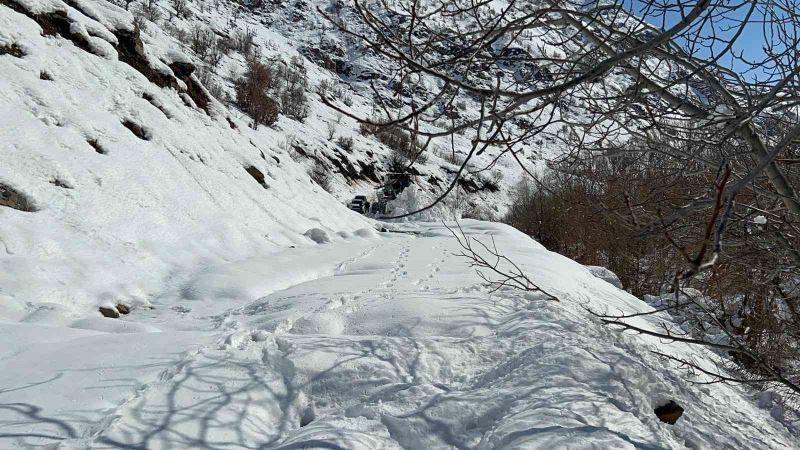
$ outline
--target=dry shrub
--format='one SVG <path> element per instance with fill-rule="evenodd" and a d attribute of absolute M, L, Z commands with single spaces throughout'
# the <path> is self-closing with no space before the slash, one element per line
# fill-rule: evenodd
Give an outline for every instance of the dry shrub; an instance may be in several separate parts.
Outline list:
<path fill-rule="evenodd" d="M 686 212 L 679 221 L 664 225 L 663 211 L 674 211 L 698 198 L 698 193 L 714 196 L 715 175 L 697 165 L 676 162 L 658 151 L 649 153 L 631 152 L 579 163 L 559 164 L 535 181 L 524 179 L 513 191 L 513 203 L 504 221 L 535 238 L 549 249 L 565 255 L 583 264 L 607 267 L 618 275 L 624 287 L 635 295 L 673 293 L 676 274 L 686 272 L 688 255 L 692 256 L 709 240 L 705 234 L 712 213 L 707 209 Z M 780 222 L 757 225 L 752 219 L 756 213 L 746 208 L 732 216 L 725 233 L 724 249 L 713 268 L 694 277 L 685 288 L 696 288 L 707 298 L 706 311 L 684 310 L 680 313 L 692 323 L 693 333 L 704 334 L 709 323 L 719 320 L 758 357 L 758 361 L 743 352 L 728 353 L 735 365 L 730 368 L 746 379 L 765 378 L 764 364 L 781 373 L 796 374 L 800 364 L 800 284 L 794 272 L 784 270 L 789 264 Z M 754 204 L 755 198 L 746 193 L 737 198 L 739 204 Z M 709 150 L 696 141 L 691 149 L 698 156 Z M 633 142 L 629 148 L 644 144 Z"/>
<path fill-rule="evenodd" d="M 170 0 L 170 3 L 173 8 L 175 16 L 179 18 L 186 18 L 190 17 L 190 11 L 188 8 L 189 3 L 188 0 Z"/>
<path fill-rule="evenodd" d="M 309 174 L 311 179 L 324 190 L 327 192 L 331 192 L 331 186 L 330 173 L 328 169 L 318 160 L 316 160 Z"/>
<path fill-rule="evenodd" d="M 248 68 L 244 75 L 235 83 L 236 97 L 236 102 L 239 107 L 253 118 L 253 128 L 255 129 L 259 124 L 270 125 L 274 124 L 278 117 L 278 110 L 276 102 L 267 94 L 265 87 L 271 84 L 272 80 L 272 73 L 267 66 L 258 61 L 253 59 L 248 62 Z"/>
<path fill-rule="evenodd" d="M 350 137 L 340 136 L 337 140 L 337 145 L 347 152 L 351 152 L 354 146 L 354 141 L 352 137 Z"/>
<path fill-rule="evenodd" d="M 664 243 L 640 239 L 635 231 L 602 208 L 606 196 L 612 194 L 598 190 L 598 185 L 590 178 L 555 172 L 550 172 L 539 178 L 537 183 L 525 177 L 512 191 L 513 201 L 504 221 L 531 236 L 550 250 L 560 253 L 586 265 L 595 265 L 607 267 L 617 274 L 625 287 L 637 296 L 661 292 L 680 262 Z"/>
<path fill-rule="evenodd" d="M 425 155 L 419 153 L 419 146 L 410 136 L 408 132 L 396 126 L 380 124 L 381 120 L 373 120 L 374 124 L 370 123 L 362 122 L 359 129 L 361 134 L 365 136 L 372 136 L 392 150 L 392 154 L 390 158 L 390 167 L 394 170 L 402 166 L 403 170 L 396 171 L 403 171 L 412 161 L 423 163 L 426 161 Z"/>
<path fill-rule="evenodd" d="M 205 59 L 209 52 L 212 50 L 216 43 L 215 36 L 213 32 L 208 28 L 200 24 L 195 24 L 191 29 L 189 35 L 189 45 L 193 52 L 198 55 L 201 59 Z"/>
<path fill-rule="evenodd" d="M 233 35 L 232 39 L 232 48 L 238 52 L 245 56 L 250 56 L 253 49 L 254 45 L 255 32 L 249 29 L 236 31 Z"/>

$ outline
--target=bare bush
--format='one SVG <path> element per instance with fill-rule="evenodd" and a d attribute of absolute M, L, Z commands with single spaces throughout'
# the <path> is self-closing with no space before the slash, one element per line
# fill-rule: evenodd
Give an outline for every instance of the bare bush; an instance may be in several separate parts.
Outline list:
<path fill-rule="evenodd" d="M 270 85 L 272 74 L 268 67 L 262 63 L 256 60 L 249 60 L 246 73 L 235 83 L 236 93 L 236 102 L 239 107 L 253 118 L 253 128 L 255 129 L 259 124 L 272 125 L 278 119 L 278 108 L 276 102 L 266 93 L 265 86 Z"/>
<path fill-rule="evenodd" d="M 348 152 L 351 152 L 354 146 L 354 139 L 351 137 L 340 136 L 336 141 L 338 146 L 344 150 Z"/>
<path fill-rule="evenodd" d="M 216 44 L 215 35 L 210 29 L 203 25 L 199 24 L 195 24 L 190 30 L 189 35 L 189 45 L 193 52 L 201 59 L 205 60 L 206 56 L 213 50 Z"/>
<path fill-rule="evenodd" d="M 210 69 L 203 65 L 199 65 L 197 72 L 198 81 L 206 88 L 210 95 L 220 101 L 224 102 L 228 100 L 226 92 L 222 85 L 215 80 Z"/>
<path fill-rule="evenodd" d="M 306 95 L 307 79 L 306 69 L 302 59 L 294 56 L 288 64 L 282 63 L 276 64 L 275 68 L 276 76 L 275 78 L 276 82 L 273 89 L 280 101 L 281 112 L 291 118 L 302 122 L 308 115 L 307 99 Z"/>
<path fill-rule="evenodd" d="M 416 144 L 411 138 L 408 132 L 399 127 L 390 125 L 382 125 L 380 120 L 376 120 L 369 122 L 364 122 L 360 123 L 359 130 L 362 135 L 367 136 L 373 136 L 379 141 L 394 151 L 399 156 L 404 158 L 409 161 L 413 160 L 416 156 L 418 148 Z"/>
<path fill-rule="evenodd" d="M 333 83 L 327 79 L 322 79 L 317 86 L 316 92 L 320 95 L 324 97 L 328 97 L 333 91 Z"/>
<path fill-rule="evenodd" d="M 246 57 L 250 56 L 254 46 L 255 32 L 249 29 L 238 30 L 233 34 L 232 41 L 232 48 Z"/>
<path fill-rule="evenodd" d="M 353 105 L 353 97 L 351 93 L 347 92 L 344 93 L 337 98 L 341 99 L 342 103 L 349 107 Z"/>
<path fill-rule="evenodd" d="M 176 18 L 190 18 L 190 12 L 188 8 L 189 4 L 189 0 L 170 0 L 170 4 L 172 7 Z"/>
<path fill-rule="evenodd" d="M 156 0 L 144 0 L 141 4 L 134 8 L 132 12 L 136 21 L 137 19 L 141 27 L 145 20 L 154 23 L 158 23 L 162 17 L 162 13 Z"/>
<path fill-rule="evenodd" d="M 326 123 L 327 139 L 329 141 L 333 141 L 334 138 L 336 133 L 337 127 L 335 122 L 330 121 Z"/>
<path fill-rule="evenodd" d="M 328 169 L 317 159 L 312 167 L 309 175 L 314 182 L 327 192 L 331 192 L 331 184 L 330 173 Z"/>

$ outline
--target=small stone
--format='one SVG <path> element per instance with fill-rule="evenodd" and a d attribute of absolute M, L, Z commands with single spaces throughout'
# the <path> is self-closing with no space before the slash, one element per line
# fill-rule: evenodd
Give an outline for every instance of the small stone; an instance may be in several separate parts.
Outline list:
<path fill-rule="evenodd" d="M 661 421 L 669 424 L 674 425 L 682 415 L 684 411 L 682 407 L 672 400 L 670 400 L 667 404 L 657 407 L 654 411 L 657 416 Z"/>
<path fill-rule="evenodd" d="M 111 318 L 119 318 L 120 316 L 119 312 L 116 309 L 112 308 L 105 307 L 101 307 L 100 306 L 99 311 L 104 317 Z"/>
<path fill-rule="evenodd" d="M 125 315 L 129 314 L 130 312 L 130 307 L 124 304 L 117 304 L 116 307 L 117 310 L 120 314 Z"/>

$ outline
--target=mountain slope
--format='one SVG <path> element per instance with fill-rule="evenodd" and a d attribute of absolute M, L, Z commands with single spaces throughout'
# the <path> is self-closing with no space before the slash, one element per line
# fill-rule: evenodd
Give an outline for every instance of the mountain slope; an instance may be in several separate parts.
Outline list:
<path fill-rule="evenodd" d="M 507 226 L 475 221 L 465 222 L 468 236 L 491 240 L 560 302 L 510 290 L 492 292 L 461 258 L 449 231 L 434 223 L 382 224 L 349 211 L 340 201 L 378 186 L 392 152 L 310 95 L 322 80 L 334 77 L 313 49 L 316 2 L 299 2 L 254 13 L 230 2 L 191 5 L 192 16 L 135 26 L 133 15 L 105 1 L 85 0 L 0 0 L 0 209 L 0 448 L 636 448 L 797 448 L 795 436 L 769 414 L 770 398 L 758 408 L 752 393 L 738 387 L 691 385 L 685 372 L 650 354 L 663 344 L 648 338 L 611 332 L 583 309 L 640 312 L 651 308 Z M 248 116 L 211 96 L 206 86 L 229 91 L 244 66 L 243 54 L 229 53 L 209 77 L 174 28 L 203 24 L 221 33 L 233 21 L 238 29 L 251 28 L 265 59 L 308 55 L 309 115 L 303 122 L 282 116 L 274 126 L 251 129 Z M 348 89 L 355 111 L 370 114 L 369 81 L 386 76 L 379 62 L 345 48 Z M 452 176 L 455 165 L 434 154 L 419 170 L 417 191 L 403 195 L 409 205 L 437 192 Z M 476 174 L 470 200 L 502 210 L 507 189 L 520 172 L 501 159 L 502 188 L 494 193 Z M 687 410 L 675 427 L 659 422 L 652 409 L 672 398 Z M 308 171 L 318 163 L 332 178 L 331 195 L 311 178 Z M 706 351 L 675 344 L 665 351 L 706 362 Z M 355 147 L 349 152 L 325 136 L 332 122 L 338 136 L 354 136 Z M 116 319 L 102 317 L 99 308 L 124 313 Z M 450 216 L 462 206 L 450 204 L 440 215 Z M 460 136 L 453 149 L 462 151 L 469 138 Z M 173 7 L 165 2 L 155 2 L 161 12 Z"/>
<path fill-rule="evenodd" d="M 209 261 L 231 259 L 314 242 L 301 235 L 311 228 L 321 228 L 332 234 L 371 226 L 359 216 L 346 209 L 310 180 L 307 172 L 276 144 L 282 135 L 267 127 L 254 131 L 205 94 L 193 75 L 179 77 L 172 74 L 192 70 L 173 42 L 145 42 L 142 53 L 128 52 L 122 38 L 133 34 L 133 17 L 108 3 L 82 2 L 82 12 L 60 1 L 36 3 L 0 5 L 0 47 L 20 48 L 20 55 L 0 54 L 0 116 L 4 125 L 0 131 L 0 186 L 11 196 L 24 198 L 27 206 L 0 207 L 0 267 L 0 308 L 15 318 L 29 313 L 25 304 L 52 303 L 93 308 L 98 301 L 146 302 L 171 271 Z M 65 32 L 71 40 L 48 28 L 57 20 L 67 21 Z"/>

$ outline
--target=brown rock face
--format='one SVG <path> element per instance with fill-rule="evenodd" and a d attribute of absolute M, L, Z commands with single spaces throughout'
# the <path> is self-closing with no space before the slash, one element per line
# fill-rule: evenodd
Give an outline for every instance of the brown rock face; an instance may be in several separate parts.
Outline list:
<path fill-rule="evenodd" d="M 116 307 L 117 310 L 120 314 L 125 315 L 129 314 L 130 312 L 130 307 L 124 304 L 117 304 Z"/>
<path fill-rule="evenodd" d="M 674 402 L 671 399 L 668 403 L 655 409 L 654 411 L 657 416 L 661 421 L 669 424 L 674 425 L 683 414 L 684 410 L 681 406 Z"/>
<path fill-rule="evenodd" d="M 115 309 L 114 308 L 100 307 L 99 310 L 101 314 L 105 317 L 110 318 L 119 318 L 120 316 L 119 312 Z"/>

